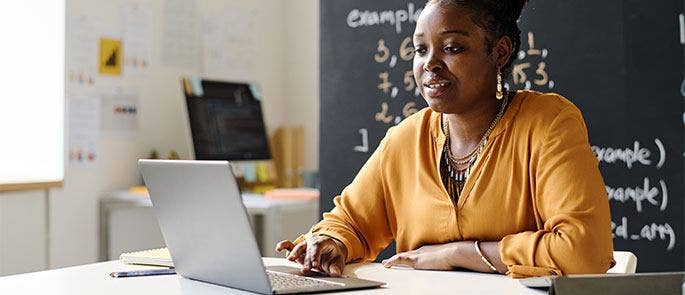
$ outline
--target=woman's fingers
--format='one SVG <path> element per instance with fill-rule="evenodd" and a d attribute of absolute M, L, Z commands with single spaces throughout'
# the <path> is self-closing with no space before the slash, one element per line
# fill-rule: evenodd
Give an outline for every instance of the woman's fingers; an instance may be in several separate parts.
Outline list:
<path fill-rule="evenodd" d="M 303 268 L 302 270 L 303 274 L 310 274 L 312 270 L 316 267 L 314 262 L 319 259 L 319 246 L 317 241 L 307 240 L 307 247 L 304 259 Z"/>
<path fill-rule="evenodd" d="M 288 240 L 284 240 L 278 243 L 277 244 L 275 250 L 277 252 L 281 252 L 284 250 L 291 251 L 295 245 L 295 244 Z"/>
<path fill-rule="evenodd" d="M 319 267 L 320 270 L 328 274 L 330 274 L 329 267 L 331 264 L 332 259 L 329 254 L 325 254 L 321 256 L 320 261 L 321 265 Z"/>
<path fill-rule="evenodd" d="M 330 261 L 334 258 L 336 254 L 335 251 L 335 247 L 331 243 L 323 242 L 317 242 L 318 253 L 315 260 L 313 262 L 313 267 L 318 269 L 326 273 L 329 265 L 330 265 Z"/>
<path fill-rule="evenodd" d="M 387 268 L 394 266 L 405 266 L 413 268 L 415 268 L 417 260 L 417 255 L 412 253 L 413 254 L 403 253 L 399 253 L 388 259 L 382 261 L 382 264 Z"/>
<path fill-rule="evenodd" d="M 309 275 L 313 272 L 323 272 L 333 276 L 341 276 L 344 265 L 345 254 L 341 248 L 330 237 L 318 236 L 306 240 L 306 242 L 295 245 L 287 259 L 293 261 L 297 260 L 302 266 L 301 274 Z M 288 245 L 285 243 L 279 244 L 284 247 Z"/>
<path fill-rule="evenodd" d="M 331 245 L 326 245 L 326 246 L 322 248 L 321 255 L 319 260 L 320 264 L 319 269 L 324 272 L 328 274 L 330 274 L 330 272 L 329 268 L 334 262 L 336 258 L 336 257 L 340 255 L 335 251 L 335 247 Z"/>
<path fill-rule="evenodd" d="M 298 244 L 294 246 L 287 258 L 288 260 L 293 261 L 297 261 L 301 263 L 299 260 L 303 255 L 307 249 L 307 244 L 303 242 Z"/>
<path fill-rule="evenodd" d="M 326 268 L 326 273 L 333 277 L 338 277 L 342 275 L 342 270 L 344 266 L 344 258 L 338 255 L 333 258 L 329 260 L 329 264 Z"/>

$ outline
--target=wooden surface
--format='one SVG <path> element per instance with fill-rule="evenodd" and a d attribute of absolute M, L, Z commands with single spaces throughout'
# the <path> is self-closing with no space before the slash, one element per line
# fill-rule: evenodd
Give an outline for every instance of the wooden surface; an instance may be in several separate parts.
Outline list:
<path fill-rule="evenodd" d="M 63 187 L 64 183 L 63 181 L 56 181 L 54 182 L 43 182 L 21 183 L 16 183 L 0 184 L 0 192 L 5 191 L 15 191 L 36 190 L 41 190 L 53 188 L 58 188 Z"/>

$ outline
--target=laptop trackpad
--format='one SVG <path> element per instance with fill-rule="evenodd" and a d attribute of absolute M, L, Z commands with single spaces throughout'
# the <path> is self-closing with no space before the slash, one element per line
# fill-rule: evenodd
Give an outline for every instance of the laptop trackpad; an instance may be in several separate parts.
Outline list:
<path fill-rule="evenodd" d="M 291 274 L 295 275 L 304 276 L 301 271 L 301 268 L 296 267 L 284 266 L 277 265 L 275 266 L 266 266 L 266 270 L 277 272 Z M 329 278 L 330 276 L 322 272 L 314 271 L 313 271 L 306 277 L 323 278 Z"/>

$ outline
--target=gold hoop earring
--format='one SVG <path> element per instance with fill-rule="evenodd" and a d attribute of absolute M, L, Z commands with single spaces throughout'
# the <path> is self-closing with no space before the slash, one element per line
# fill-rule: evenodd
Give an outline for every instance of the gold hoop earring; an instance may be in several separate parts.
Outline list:
<path fill-rule="evenodd" d="M 504 97 L 502 82 L 502 79 L 500 70 L 498 68 L 497 77 L 496 96 L 497 99 L 500 100 Z"/>

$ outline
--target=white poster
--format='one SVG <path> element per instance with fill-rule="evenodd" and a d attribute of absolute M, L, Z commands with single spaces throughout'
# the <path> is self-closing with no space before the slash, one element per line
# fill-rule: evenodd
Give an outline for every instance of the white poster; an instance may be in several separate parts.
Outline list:
<path fill-rule="evenodd" d="M 122 28 L 122 37 L 124 41 L 123 48 L 123 62 L 125 74 L 133 74 L 145 72 L 150 66 L 152 57 L 152 49 L 154 42 L 154 21 L 151 9 L 148 3 L 133 2 L 120 5 L 120 9 Z"/>
<path fill-rule="evenodd" d="M 66 66 L 67 74 L 66 78 L 67 82 L 67 88 L 73 90 L 76 88 L 86 88 L 95 87 L 97 79 L 98 51 L 98 41 L 97 30 L 98 24 L 88 17 L 83 15 L 69 18 L 67 24 L 67 40 L 66 49 L 67 61 Z"/>
<path fill-rule="evenodd" d="M 74 166 L 89 167 L 95 164 L 98 158 L 98 147 L 99 133 L 100 101 L 99 97 L 93 96 L 67 96 L 68 107 L 67 111 L 68 115 L 68 139 L 68 153 L 69 165 Z"/>
<path fill-rule="evenodd" d="M 163 5 L 162 51 L 162 59 L 165 65 L 183 68 L 184 70 L 188 71 L 199 68 L 201 50 L 200 37 L 200 30 L 197 17 L 197 9 L 195 0 L 166 0 Z"/>
<path fill-rule="evenodd" d="M 202 35 L 203 45 L 204 72 L 207 76 L 230 80 L 246 81 L 255 79 L 256 53 L 255 48 L 259 48 L 257 42 L 257 32 L 256 27 L 260 12 L 254 8 L 229 7 L 221 14 L 205 17 Z"/>
<path fill-rule="evenodd" d="M 139 114 L 138 109 L 139 101 L 137 93 L 131 90 L 125 91 L 118 90 L 112 93 L 103 94 L 101 101 L 100 129 L 108 135 L 114 135 L 133 136 L 138 129 Z"/>

